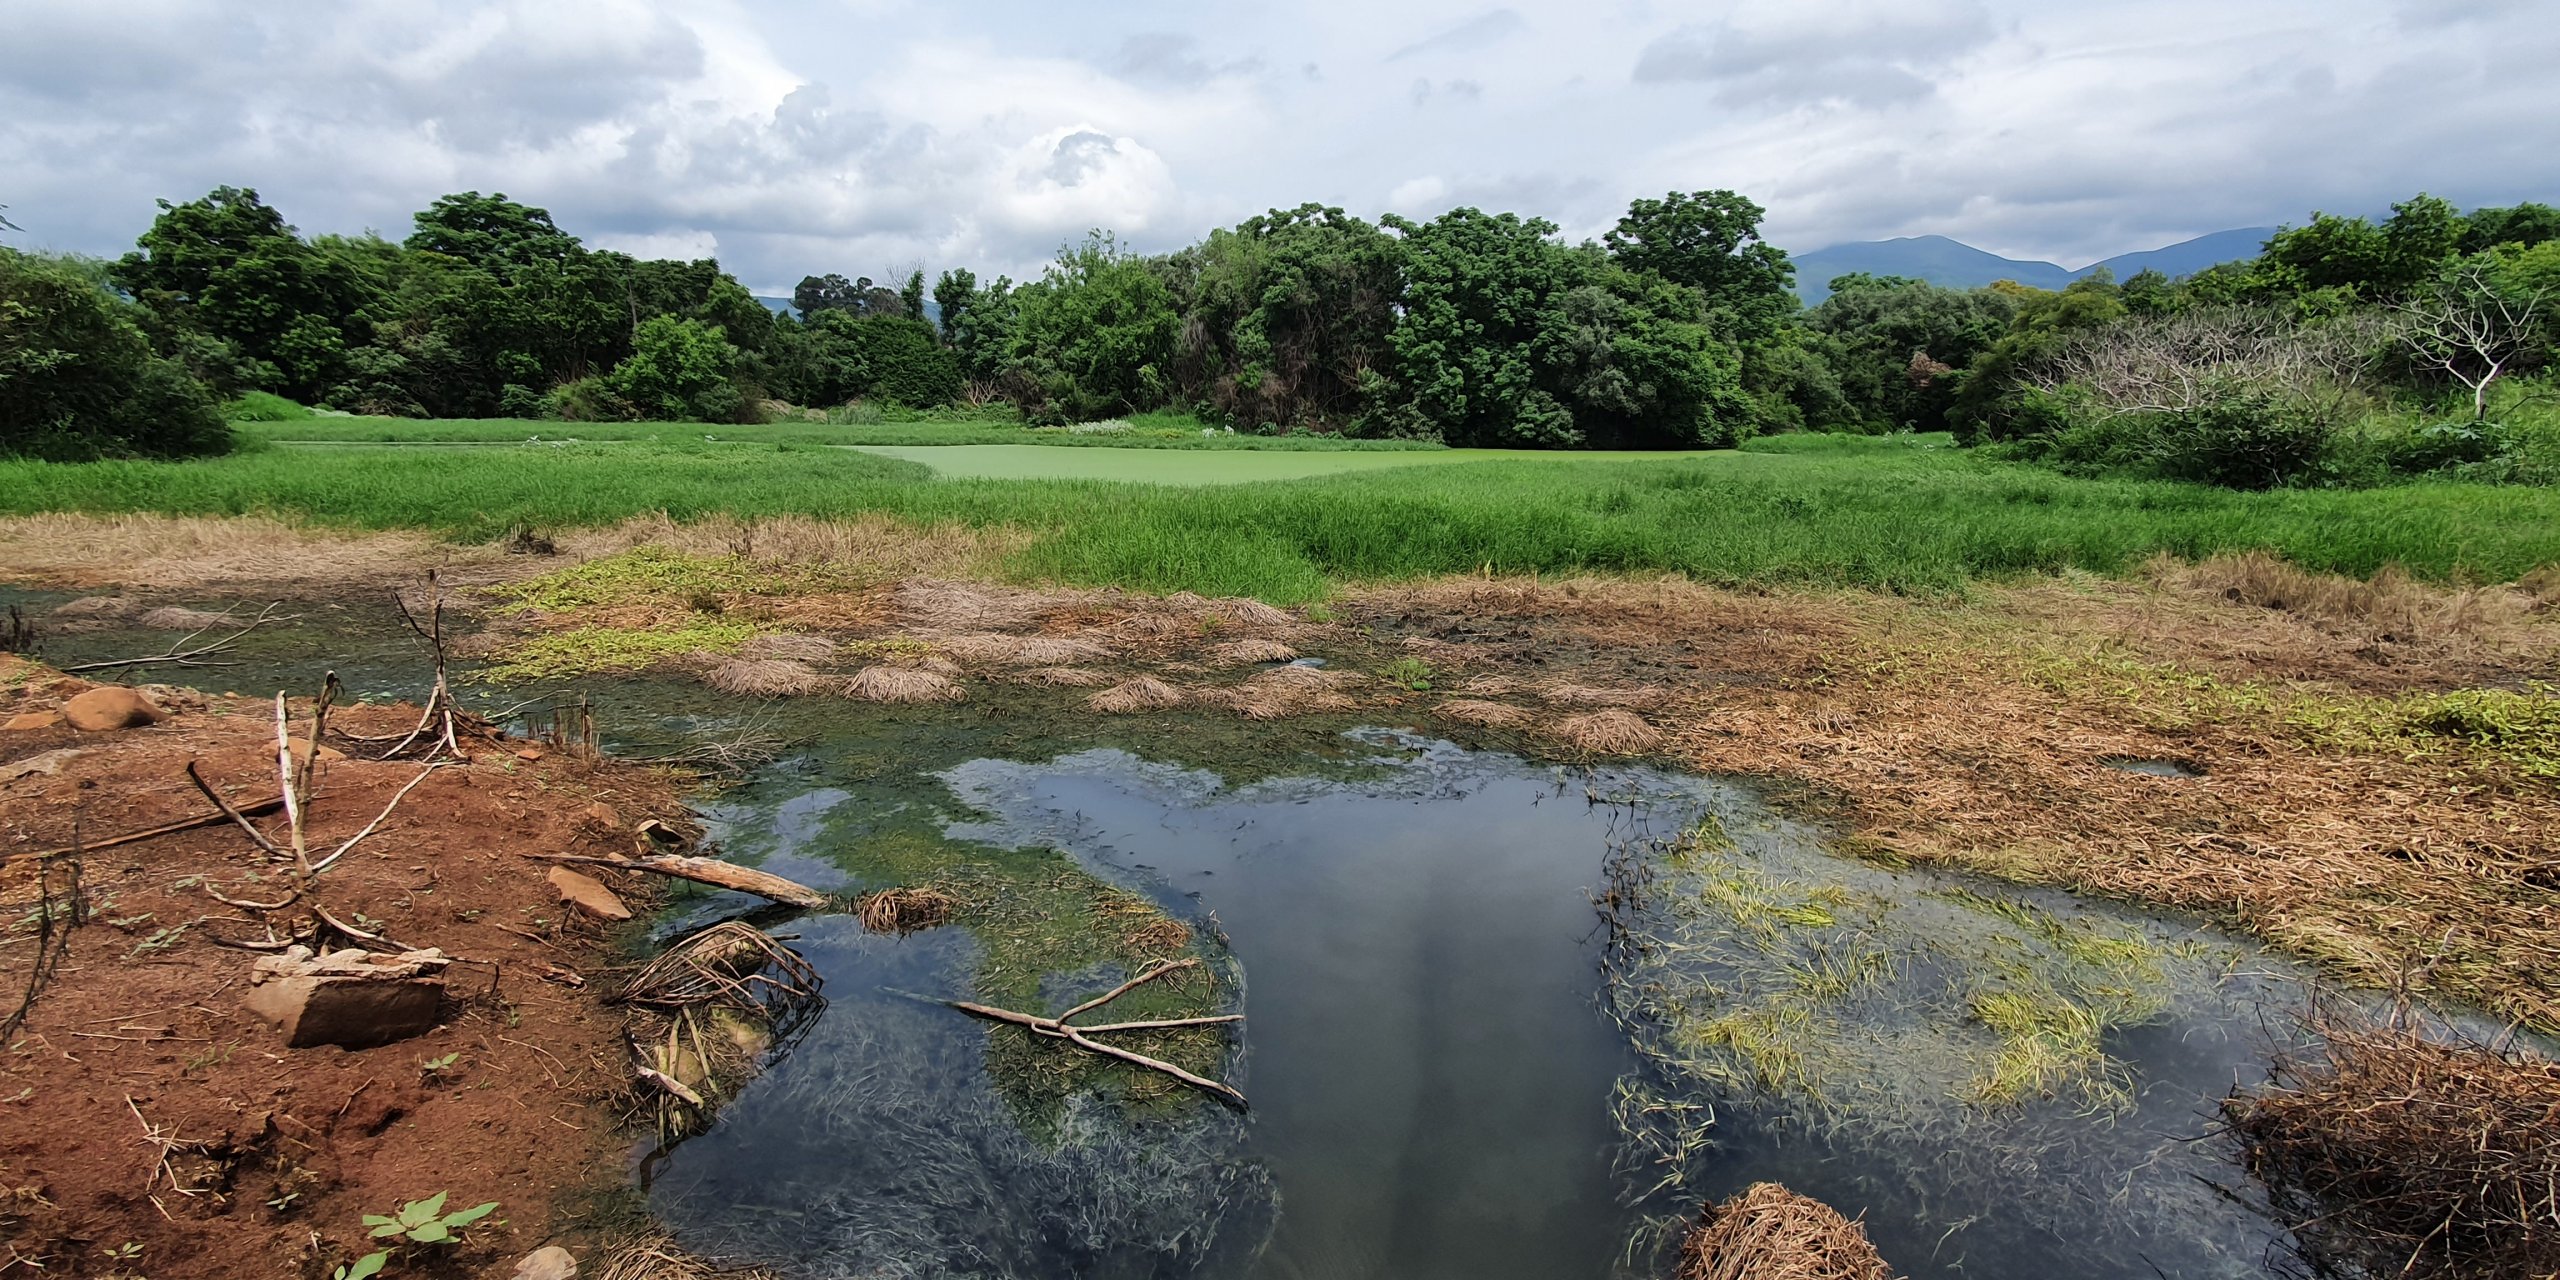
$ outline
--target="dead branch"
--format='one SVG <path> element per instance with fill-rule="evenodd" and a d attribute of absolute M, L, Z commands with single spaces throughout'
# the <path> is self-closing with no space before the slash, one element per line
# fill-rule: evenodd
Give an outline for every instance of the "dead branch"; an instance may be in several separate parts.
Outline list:
<path fill-rule="evenodd" d="M 941 1003 L 974 1016 L 1020 1026 L 1046 1037 L 1066 1040 L 1081 1049 L 1160 1072 L 1240 1107 L 1247 1105 L 1243 1094 L 1227 1085 L 1195 1074 L 1173 1064 L 1142 1054 L 1089 1039 L 1088 1033 L 1242 1021 L 1242 1015 L 1078 1027 L 1065 1020 L 1107 1004 L 1139 986 L 1177 971 L 1196 967 L 1200 961 L 1196 957 L 1175 961 L 1160 961 L 1126 982 L 1051 1019 L 966 1001 L 946 1000 Z"/>
<path fill-rule="evenodd" d="M 442 630 L 443 601 L 439 576 L 432 568 L 426 574 L 428 620 L 422 623 L 399 592 L 394 591 L 394 604 L 411 630 L 429 649 L 433 666 L 433 685 L 417 725 L 379 758 L 388 760 L 398 756 L 425 737 L 430 744 L 430 754 L 441 752 L 459 758 L 466 756 L 460 746 L 456 706 L 447 675 L 447 646 Z"/>
<path fill-rule="evenodd" d="M 68 846 L 35 852 L 0 855 L 0 862 L 15 861 L 22 859 L 52 859 L 84 849 L 94 851 L 140 842 L 157 837 L 220 824 L 234 813 L 257 817 L 281 808 L 281 796 L 276 796 L 233 809 L 226 805 L 226 811 L 167 823 L 87 843 L 83 846 Z"/>
<path fill-rule="evenodd" d="M 710 858 L 673 855 L 656 855 L 635 859 L 623 859 L 527 852 L 521 856 L 559 863 L 600 866 L 627 871 L 640 871 L 753 894 L 788 905 L 813 910 L 828 907 L 830 899 L 818 891 L 776 875 Z"/>
<path fill-rule="evenodd" d="M 325 872 L 356 845 L 372 833 L 408 795 L 432 773 L 442 768 L 449 767 L 456 762 L 441 761 L 427 764 L 419 775 L 396 792 L 380 813 L 353 836 L 340 845 L 329 855 L 312 866 L 310 874 L 316 876 Z"/>
<path fill-rule="evenodd" d="M 221 638 L 199 645 L 194 643 L 212 628 L 201 628 L 182 637 L 161 654 L 80 664 L 59 668 L 66 674 L 156 665 L 168 665 L 184 667 L 217 667 L 239 665 L 232 662 L 209 661 L 211 657 L 231 651 L 239 640 L 270 621 L 290 621 L 273 617 L 282 602 L 278 602 L 269 605 L 243 627 Z"/>

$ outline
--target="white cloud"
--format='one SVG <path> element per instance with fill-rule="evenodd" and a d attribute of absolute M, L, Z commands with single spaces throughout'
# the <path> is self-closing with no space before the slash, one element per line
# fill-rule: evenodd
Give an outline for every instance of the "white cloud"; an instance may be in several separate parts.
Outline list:
<path fill-rule="evenodd" d="M 1425 215 L 1462 203 L 1546 216 L 1578 236 L 1606 226 L 1633 196 L 1731 186 L 1769 206 L 1773 239 L 1792 246 L 1940 231 L 1999 251 L 2078 261 L 2222 227 L 2298 219 L 2315 207 L 2365 213 L 2422 187 L 2468 204 L 2547 196 L 2560 182 L 2560 137 L 2538 87 L 2560 44 L 2526 0 L 2263 0 L 2108 0 L 2078 7 L 1995 0 L 1736 0 L 1679 8 L 1648 0 L 1413 0 L 1387 13 L 1368 0 L 1292 0 L 1252 9 L 1150 7 L 1148 23 L 1100 31 L 1077 11 L 1004 0 L 965 9 L 892 0 L 340 0 L 286 0 L 259 10 L 205 0 L 19 0 L 0 50 L 0 200 L 37 245 L 114 254 L 148 223 L 153 197 L 187 199 L 221 183 L 255 186 L 306 230 L 406 232 L 409 214 L 447 190 L 505 190 L 600 244 L 718 251 L 752 286 L 777 289 L 813 271 L 879 275 L 913 261 L 1024 275 L 1063 241 L 1108 226 L 1144 249 L 1168 249 L 1266 208 L 1312 201 Z"/>

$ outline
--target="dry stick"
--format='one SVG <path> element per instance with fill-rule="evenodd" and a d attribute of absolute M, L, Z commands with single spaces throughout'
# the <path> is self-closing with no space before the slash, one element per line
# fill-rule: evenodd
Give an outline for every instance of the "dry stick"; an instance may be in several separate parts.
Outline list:
<path fill-rule="evenodd" d="M 277 769 L 284 796 L 284 808 L 289 823 L 291 856 L 295 867 L 298 885 L 306 883 L 311 875 L 303 824 L 302 799 L 295 786 L 295 776 L 285 694 L 280 690 L 275 699 L 276 749 Z"/>
<path fill-rule="evenodd" d="M 435 771 L 449 766 L 451 762 L 436 762 L 426 766 L 419 775 L 399 790 L 379 814 L 361 830 L 342 844 L 328 856 L 311 867 L 310 874 L 316 876 L 326 871 L 358 843 L 372 833 L 390 814 L 405 797 Z"/>
<path fill-rule="evenodd" d="M 976 1016 L 1025 1026 L 1037 1034 L 1066 1040 L 1088 1051 L 1165 1073 L 1180 1081 L 1218 1096 L 1241 1108 L 1247 1104 L 1244 1096 L 1230 1086 L 1199 1076 L 1172 1064 L 1141 1054 L 1085 1038 L 1077 1028 L 1033 1016 L 964 1001 L 945 1001 L 948 1006 Z"/>
<path fill-rule="evenodd" d="M 229 814 L 218 812 L 213 814 L 180 820 L 87 843 L 78 848 L 92 851 L 115 847 L 222 823 Z M 0 862 L 31 858 L 48 859 L 67 855 L 79 850 L 70 845 L 59 848 L 32 852 L 0 855 Z M 237 812 L 253 816 L 275 811 L 281 804 L 281 797 L 274 797 L 241 807 Z"/>
<path fill-rule="evenodd" d="M 526 852 L 522 856 L 559 863 L 600 866 L 629 871 L 642 871 L 750 893 L 789 905 L 814 910 L 828 905 L 826 894 L 772 874 L 715 859 L 674 855 L 655 855 L 637 860 Z"/>
<path fill-rule="evenodd" d="M 271 604 L 245 626 L 222 639 L 191 649 L 183 647 L 212 628 L 200 628 L 173 643 L 167 652 L 152 656 L 94 662 L 59 668 L 65 674 L 162 664 L 189 667 L 212 667 L 238 665 L 234 663 L 204 661 L 210 655 L 227 652 L 242 638 L 269 620 L 278 604 Z"/>
<path fill-rule="evenodd" d="M 223 815 L 235 823 L 256 846 L 271 856 L 280 859 L 286 855 L 252 825 L 248 821 L 243 811 L 232 806 L 204 779 L 199 770 L 200 761 L 191 761 L 185 766 L 185 772 L 200 792 L 216 805 Z M 260 811 L 284 807 L 288 804 L 288 797 L 282 793 L 269 801 L 263 801 L 252 807 Z"/>
<path fill-rule="evenodd" d="M 1246 1016 L 1239 1014 L 1102 1024 L 1082 1025 L 1075 1029 L 1086 1034 L 1096 1034 L 1242 1022 Z"/>
<path fill-rule="evenodd" d="M 1126 981 L 1103 995 L 1075 1007 L 1057 1016 L 1054 1021 L 1062 1024 L 1068 1019 L 1108 1003 L 1138 986 L 1176 970 L 1196 967 L 1200 961 L 1194 957 L 1178 961 L 1160 960 L 1137 976 Z"/>

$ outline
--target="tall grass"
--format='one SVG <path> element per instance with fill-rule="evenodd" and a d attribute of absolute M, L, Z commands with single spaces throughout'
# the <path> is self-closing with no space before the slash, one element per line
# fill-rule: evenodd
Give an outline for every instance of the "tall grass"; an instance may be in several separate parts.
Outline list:
<path fill-rule="evenodd" d="M 1221 432 L 1209 434 L 1189 415 L 1157 414 L 1131 421 L 1125 429 L 1093 433 L 1034 428 L 1002 420 L 797 422 L 745 425 L 653 422 L 599 423 L 509 419 L 435 420 L 370 417 L 312 417 L 297 419 L 240 421 L 236 429 L 251 443 L 340 442 L 398 444 L 565 442 L 643 442 L 664 444 L 777 443 L 896 445 L 1035 444 L 1066 446 L 1217 450 L 1334 450 L 1401 451 L 1436 449 L 1440 446 L 1400 440 L 1349 440 L 1336 437 L 1269 437 Z"/>
<path fill-rule="evenodd" d="M 2243 493 L 2174 483 L 2079 479 L 1910 441 L 1794 442 L 1772 449 L 1646 462 L 1511 460 L 1446 464 L 1209 489 L 1082 481 L 934 479 L 925 467 L 853 451 L 798 445 L 632 444 L 501 449 L 268 449 L 201 462 L 0 463 L 0 514 L 52 511 L 272 514 L 365 527 L 426 529 L 464 540 L 491 539 L 518 525 L 556 529 L 663 511 L 671 516 L 883 513 L 915 521 L 1017 526 L 1035 532 L 1018 571 L 1076 582 L 1253 595 L 1282 603 L 1321 597 L 1335 582 L 1474 572 L 1679 572 L 1716 583 L 1813 582 L 1919 592 L 2069 568 L 2119 574 L 2160 550 L 2188 557 L 2265 548 L 2305 568 L 2364 576 L 2394 561 L 2422 578 L 2507 580 L 2560 560 L 2560 491 L 2434 482 L 2376 490 Z"/>

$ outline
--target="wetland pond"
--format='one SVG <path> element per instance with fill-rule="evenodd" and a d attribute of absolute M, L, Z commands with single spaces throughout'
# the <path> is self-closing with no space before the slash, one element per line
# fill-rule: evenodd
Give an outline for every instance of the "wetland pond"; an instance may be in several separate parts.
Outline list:
<path fill-rule="evenodd" d="M 2182 920 L 2051 893 L 1853 859 L 1746 785 L 1633 766 L 1557 767 L 1396 727 L 1178 716 L 1095 718 L 1061 695 L 999 688 L 963 707 L 886 709 L 832 700 L 751 705 L 685 683 L 633 680 L 592 686 L 609 746 L 664 748 L 752 721 L 797 745 L 703 804 L 725 854 L 828 889 L 908 883 L 965 863 L 1022 911 L 900 937 L 865 932 L 851 916 L 754 913 L 824 974 L 827 1004 L 701 1134 L 633 1160 L 653 1210 L 687 1247 L 801 1277 L 1600 1277 L 1668 1274 L 1662 1248 L 1702 1203 L 1774 1179 L 1860 1218 L 1888 1262 L 1909 1277 L 2267 1276 L 2282 1239 L 2210 1122 L 2214 1102 L 2263 1066 L 2306 994 L 2301 976 L 2250 945 Z M 1005 988 L 1034 1013 L 1065 1008 L 1131 975 L 1112 963 L 1021 973 L 1045 898 L 1088 902 L 1148 903 L 1185 927 L 1223 1011 L 1246 1015 L 1209 1061 L 1252 1105 L 1125 1087 L 1135 1072 L 1024 1073 L 1023 1035 L 937 1004 Z M 346 623 L 268 636 L 223 683 L 242 689 L 310 685 L 312 664 L 334 660 L 360 693 L 416 696 L 414 671 L 393 642 L 353 643 Z M 753 909 L 746 899 L 707 893 L 680 902 L 662 935 Z M 62 636 L 54 660 L 150 650 L 147 635 Z"/>

